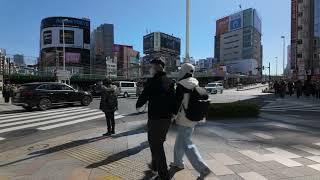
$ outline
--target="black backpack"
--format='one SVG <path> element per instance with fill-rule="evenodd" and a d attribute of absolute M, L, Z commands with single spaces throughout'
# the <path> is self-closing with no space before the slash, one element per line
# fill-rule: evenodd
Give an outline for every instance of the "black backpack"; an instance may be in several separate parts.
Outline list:
<path fill-rule="evenodd" d="M 210 104 L 209 96 L 207 92 L 204 88 L 199 87 L 195 87 L 190 94 L 190 96 L 187 109 L 185 109 L 185 113 L 187 118 L 192 121 L 200 121 L 204 119 L 207 115 L 207 114 Z"/>

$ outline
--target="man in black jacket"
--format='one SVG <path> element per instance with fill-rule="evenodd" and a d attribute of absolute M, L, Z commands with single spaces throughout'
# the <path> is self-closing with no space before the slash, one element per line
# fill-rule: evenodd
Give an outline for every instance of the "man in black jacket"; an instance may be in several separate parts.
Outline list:
<path fill-rule="evenodd" d="M 152 160 L 151 167 L 153 171 L 157 171 L 159 173 L 159 177 L 163 180 L 169 179 L 169 175 L 166 160 L 163 144 L 166 139 L 166 135 L 168 131 L 175 108 L 175 94 L 174 85 L 173 81 L 166 76 L 164 69 L 165 64 L 162 58 L 156 58 L 150 62 L 151 66 L 150 72 L 153 77 L 147 81 L 144 89 L 137 102 L 136 107 L 141 108 L 144 104 L 148 102 L 148 140 L 151 151 L 152 156 Z"/>

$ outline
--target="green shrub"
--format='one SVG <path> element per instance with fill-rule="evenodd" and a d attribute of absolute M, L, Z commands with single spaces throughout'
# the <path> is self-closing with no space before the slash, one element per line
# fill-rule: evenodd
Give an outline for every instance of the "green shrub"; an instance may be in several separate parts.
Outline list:
<path fill-rule="evenodd" d="M 257 104 L 248 102 L 236 102 L 234 103 L 214 103 L 210 105 L 208 113 L 208 119 L 210 120 L 214 120 L 217 118 L 241 118 L 258 117 L 258 116 L 260 113 L 260 108 Z"/>

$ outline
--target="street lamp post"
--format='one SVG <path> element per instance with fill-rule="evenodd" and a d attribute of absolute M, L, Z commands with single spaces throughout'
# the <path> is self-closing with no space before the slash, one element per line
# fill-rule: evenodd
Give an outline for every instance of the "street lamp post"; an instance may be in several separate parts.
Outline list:
<path fill-rule="evenodd" d="M 278 75 L 278 57 L 275 57 L 276 61 L 276 78 Z"/>
<path fill-rule="evenodd" d="M 64 72 L 66 68 L 65 66 L 66 62 L 65 49 L 65 29 L 64 24 L 65 26 L 64 22 L 69 20 L 67 19 L 63 19 L 62 22 L 63 36 L 63 68 Z"/>
<path fill-rule="evenodd" d="M 189 63 L 190 60 L 188 59 L 190 58 L 189 51 L 189 35 L 190 31 L 189 30 L 190 26 L 189 21 L 190 23 L 190 0 L 186 0 L 186 47 L 185 58 L 184 62 L 187 63 Z"/>
<path fill-rule="evenodd" d="M 281 37 L 283 40 L 283 76 L 285 76 L 285 47 L 286 43 L 285 36 L 281 36 Z"/>

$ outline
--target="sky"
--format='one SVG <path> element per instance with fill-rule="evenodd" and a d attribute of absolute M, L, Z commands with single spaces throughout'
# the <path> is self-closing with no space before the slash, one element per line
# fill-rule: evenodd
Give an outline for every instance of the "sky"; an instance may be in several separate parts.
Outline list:
<path fill-rule="evenodd" d="M 22 53 L 29 58 L 28 63 L 32 63 L 39 54 L 40 23 L 43 18 L 51 16 L 60 16 L 83 17 L 90 18 L 91 22 L 91 30 L 104 23 L 112 23 L 115 27 L 115 43 L 122 44 L 133 45 L 135 49 L 142 53 L 143 49 L 143 37 L 147 31 L 159 31 L 174 35 L 181 38 L 181 56 L 185 55 L 185 0 L 0 0 L 1 7 L 0 16 L 0 48 L 5 48 L 8 54 Z M 282 71 L 282 48 L 283 46 L 281 36 L 285 35 L 287 44 L 290 43 L 290 0 L 191 0 L 190 31 L 190 55 L 196 59 L 210 57 L 214 57 L 214 47 L 215 21 L 220 18 L 239 11 L 239 6 L 241 3 L 242 9 L 252 8 L 256 8 L 262 19 L 262 26 L 263 62 L 266 67 L 270 61 L 271 65 L 271 73 L 275 74 L 275 57 L 278 57 L 278 73 Z"/>

